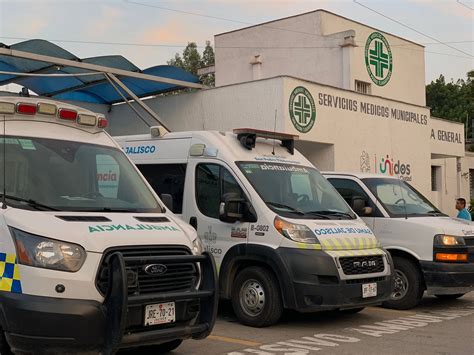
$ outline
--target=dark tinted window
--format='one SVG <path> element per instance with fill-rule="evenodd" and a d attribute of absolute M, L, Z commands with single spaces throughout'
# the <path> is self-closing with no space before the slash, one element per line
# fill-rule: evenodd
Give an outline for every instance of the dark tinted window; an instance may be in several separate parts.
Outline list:
<path fill-rule="evenodd" d="M 235 179 L 227 169 L 215 164 L 199 164 L 196 169 L 196 199 L 199 210 L 206 216 L 218 219 L 220 203 L 224 201 L 227 196 L 231 196 L 235 198 L 245 198 L 244 193 Z"/>
<path fill-rule="evenodd" d="M 328 178 L 328 180 L 336 189 L 339 193 L 350 206 L 352 206 L 352 199 L 355 197 L 362 197 L 365 201 L 366 207 L 371 207 L 373 212 L 370 216 L 375 217 L 381 217 L 383 216 L 379 210 L 378 210 L 373 202 L 367 194 L 363 189 L 356 181 L 348 179 L 332 178 Z"/>
<path fill-rule="evenodd" d="M 182 214 L 184 188 L 186 169 L 186 164 L 149 164 L 145 165 L 139 165 L 137 166 L 142 173 L 158 195 L 161 197 L 162 194 L 170 194 L 173 198 L 173 206 L 172 211 L 178 214 Z"/>

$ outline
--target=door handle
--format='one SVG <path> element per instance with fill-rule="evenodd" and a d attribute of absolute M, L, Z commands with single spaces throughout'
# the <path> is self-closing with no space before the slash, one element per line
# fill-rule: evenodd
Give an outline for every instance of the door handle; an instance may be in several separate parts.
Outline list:
<path fill-rule="evenodd" d="M 197 218 L 195 217 L 191 217 L 189 221 L 189 223 L 196 231 L 197 229 Z"/>

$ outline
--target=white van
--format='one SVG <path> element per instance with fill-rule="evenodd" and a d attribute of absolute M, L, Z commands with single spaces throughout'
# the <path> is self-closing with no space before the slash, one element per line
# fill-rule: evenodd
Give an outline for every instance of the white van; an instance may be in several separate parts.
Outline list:
<path fill-rule="evenodd" d="M 115 142 L 103 129 L 108 124 L 104 117 L 78 107 L 39 98 L 0 97 L 0 353 L 18 352 L 25 353 L 51 353 L 92 351 L 110 354 L 121 348 L 147 347 L 157 353 L 176 348 L 186 337 L 203 338 L 209 334 L 214 324 L 217 307 L 217 276 L 212 256 L 204 252 L 196 231 L 166 210 L 145 180 Z"/>
<path fill-rule="evenodd" d="M 395 268 L 395 286 L 391 299 L 384 304 L 389 307 L 399 309 L 408 309 L 418 304 L 425 290 L 430 294 L 443 299 L 455 299 L 474 289 L 474 226 L 472 222 L 448 217 L 439 210 L 409 184 L 396 178 L 381 175 L 358 173 L 337 173 L 329 172 L 324 174 L 347 202 L 364 201 L 353 208 L 373 231 L 384 247 L 393 257 Z"/>
<path fill-rule="evenodd" d="M 214 255 L 219 271 L 220 293 L 223 298 L 231 299 L 236 315 L 242 323 L 253 326 L 266 326 L 277 322 L 284 308 L 307 312 L 340 309 L 355 312 L 368 305 L 379 304 L 390 296 L 392 284 L 391 260 L 388 254 L 382 250 L 372 232 L 353 212 L 337 192 L 306 158 L 294 149 L 295 136 L 284 134 L 246 129 L 235 130 L 231 133 L 211 131 L 167 133 L 153 127 L 150 134 L 115 138 L 161 197 L 164 203 L 197 229 L 206 249 Z"/>

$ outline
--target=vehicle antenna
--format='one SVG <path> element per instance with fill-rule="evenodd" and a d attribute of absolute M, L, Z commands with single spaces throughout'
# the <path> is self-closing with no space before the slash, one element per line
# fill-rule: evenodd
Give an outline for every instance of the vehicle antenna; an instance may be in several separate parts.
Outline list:
<path fill-rule="evenodd" d="M 6 199 L 6 117 L 7 116 L 3 115 L 3 140 L 2 144 L 3 150 L 3 186 L 2 205 L 2 209 L 6 209 L 7 208 Z"/>
<path fill-rule="evenodd" d="M 277 114 L 277 109 L 275 109 L 274 124 L 274 131 L 273 146 L 272 155 L 275 155 L 275 142 L 276 130 Z"/>

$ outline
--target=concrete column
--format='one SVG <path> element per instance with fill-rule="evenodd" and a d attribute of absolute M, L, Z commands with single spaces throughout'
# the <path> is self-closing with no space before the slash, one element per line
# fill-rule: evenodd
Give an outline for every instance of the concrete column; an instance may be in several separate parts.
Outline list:
<path fill-rule="evenodd" d="M 352 68 L 353 63 L 354 47 L 356 46 L 353 34 L 348 36 L 344 37 L 344 41 L 342 45 L 341 44 L 342 50 L 342 67 L 343 79 L 342 86 L 344 89 L 353 90 L 355 89 L 354 78 L 353 79 Z"/>
<path fill-rule="evenodd" d="M 263 62 L 262 61 L 261 55 L 255 55 L 251 61 L 250 62 L 251 66 L 252 64 L 252 78 L 253 80 L 257 80 L 261 79 L 261 67 Z"/>

